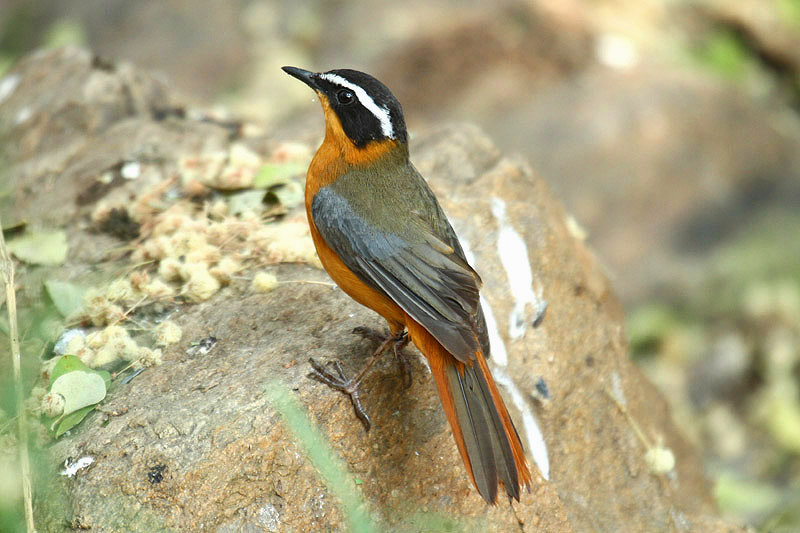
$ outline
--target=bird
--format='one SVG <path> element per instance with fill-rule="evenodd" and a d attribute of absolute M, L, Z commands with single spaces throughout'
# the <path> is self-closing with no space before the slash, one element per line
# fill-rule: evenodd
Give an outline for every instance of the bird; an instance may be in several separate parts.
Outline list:
<path fill-rule="evenodd" d="M 305 186 L 305 206 L 312 238 L 322 265 L 336 284 L 352 299 L 384 317 L 390 332 L 386 337 L 361 327 L 353 332 L 383 340 L 364 368 L 354 378 L 348 378 L 337 360 L 327 367 L 311 359 L 311 376 L 350 396 L 356 413 L 369 431 L 370 422 L 358 395 L 358 384 L 376 360 L 391 349 L 405 366 L 410 383 L 410 368 L 401 351 L 411 341 L 426 359 L 459 452 L 474 487 L 485 501 L 495 506 L 501 485 L 509 498 L 519 501 L 522 487 L 530 490 L 531 476 L 522 442 L 486 363 L 490 356 L 489 336 L 480 300 L 481 278 L 469 264 L 454 229 L 426 181 L 410 161 L 407 131 L 402 107 L 388 87 L 369 74 L 348 68 L 317 72 L 286 66 L 282 70 L 315 90 L 325 117 L 325 136 L 309 166 Z"/>

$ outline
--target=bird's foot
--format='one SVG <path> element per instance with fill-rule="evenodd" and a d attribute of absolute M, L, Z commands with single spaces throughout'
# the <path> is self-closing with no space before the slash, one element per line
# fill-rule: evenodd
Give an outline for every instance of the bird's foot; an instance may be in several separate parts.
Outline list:
<path fill-rule="evenodd" d="M 314 370 L 307 375 L 310 377 L 328 385 L 328 386 L 345 394 L 349 397 L 354 408 L 356 415 L 364 425 L 366 431 L 369 431 L 371 424 L 370 419 L 360 402 L 358 387 L 361 380 L 362 374 L 356 379 L 351 379 L 346 377 L 340 362 L 337 360 L 330 361 L 327 366 L 333 367 L 333 372 L 310 357 L 309 362 Z"/>
<path fill-rule="evenodd" d="M 353 405 L 356 415 L 364 425 L 365 429 L 369 430 L 371 425 L 369 417 L 361 404 L 358 388 L 363 378 L 376 361 L 391 347 L 403 369 L 407 386 L 411 386 L 412 370 L 410 363 L 402 352 L 402 348 L 408 344 L 409 340 L 408 334 L 404 331 L 394 335 L 383 335 L 368 328 L 359 327 L 352 332 L 381 342 L 368 362 L 354 378 L 348 378 L 345 374 L 340 362 L 336 360 L 331 361 L 326 365 L 320 364 L 312 358 L 308 360 L 314 370 L 307 375 L 347 395 Z"/>
<path fill-rule="evenodd" d="M 407 330 L 403 330 L 397 334 L 392 335 L 388 332 L 382 333 L 371 328 L 361 326 L 353 329 L 352 333 L 362 336 L 362 338 L 369 339 L 381 343 L 381 345 L 390 341 L 394 354 L 400 368 L 406 388 L 410 388 L 413 382 L 413 368 L 407 356 L 402 350 L 409 344 L 410 340 Z"/>

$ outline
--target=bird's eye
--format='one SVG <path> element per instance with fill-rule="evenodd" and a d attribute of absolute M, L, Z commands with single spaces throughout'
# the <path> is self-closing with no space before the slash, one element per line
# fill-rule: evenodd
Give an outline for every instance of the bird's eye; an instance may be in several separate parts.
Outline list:
<path fill-rule="evenodd" d="M 355 96 L 350 90 L 344 89 L 338 92 L 336 96 L 339 104 L 344 105 L 349 105 L 355 101 Z"/>

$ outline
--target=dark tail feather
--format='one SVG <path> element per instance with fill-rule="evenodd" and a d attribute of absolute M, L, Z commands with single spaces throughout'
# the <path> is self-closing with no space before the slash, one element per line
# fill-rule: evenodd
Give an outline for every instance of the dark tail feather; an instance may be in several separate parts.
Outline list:
<path fill-rule="evenodd" d="M 436 382 L 442 405 L 449 422 L 463 461 L 477 490 L 486 501 L 492 504 L 496 504 L 499 482 L 503 485 L 509 497 L 520 500 L 520 486 L 529 486 L 531 478 L 521 442 L 481 353 L 477 353 L 475 359 L 463 364 L 450 354 L 420 325 L 409 325 L 410 336 L 426 357 Z"/>

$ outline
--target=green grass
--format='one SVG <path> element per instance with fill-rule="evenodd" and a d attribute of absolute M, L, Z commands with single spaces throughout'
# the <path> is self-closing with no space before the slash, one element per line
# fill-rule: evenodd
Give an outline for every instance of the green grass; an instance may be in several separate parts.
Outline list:
<path fill-rule="evenodd" d="M 370 513 L 366 502 L 357 488 L 357 481 L 348 470 L 344 462 L 331 448 L 326 438 L 314 425 L 301 405 L 288 389 L 279 383 L 272 381 L 265 386 L 265 395 L 271 407 L 280 413 L 286 425 L 298 442 L 330 491 L 341 503 L 341 509 L 348 524 L 348 531 L 365 533 L 382 531 Z"/>

